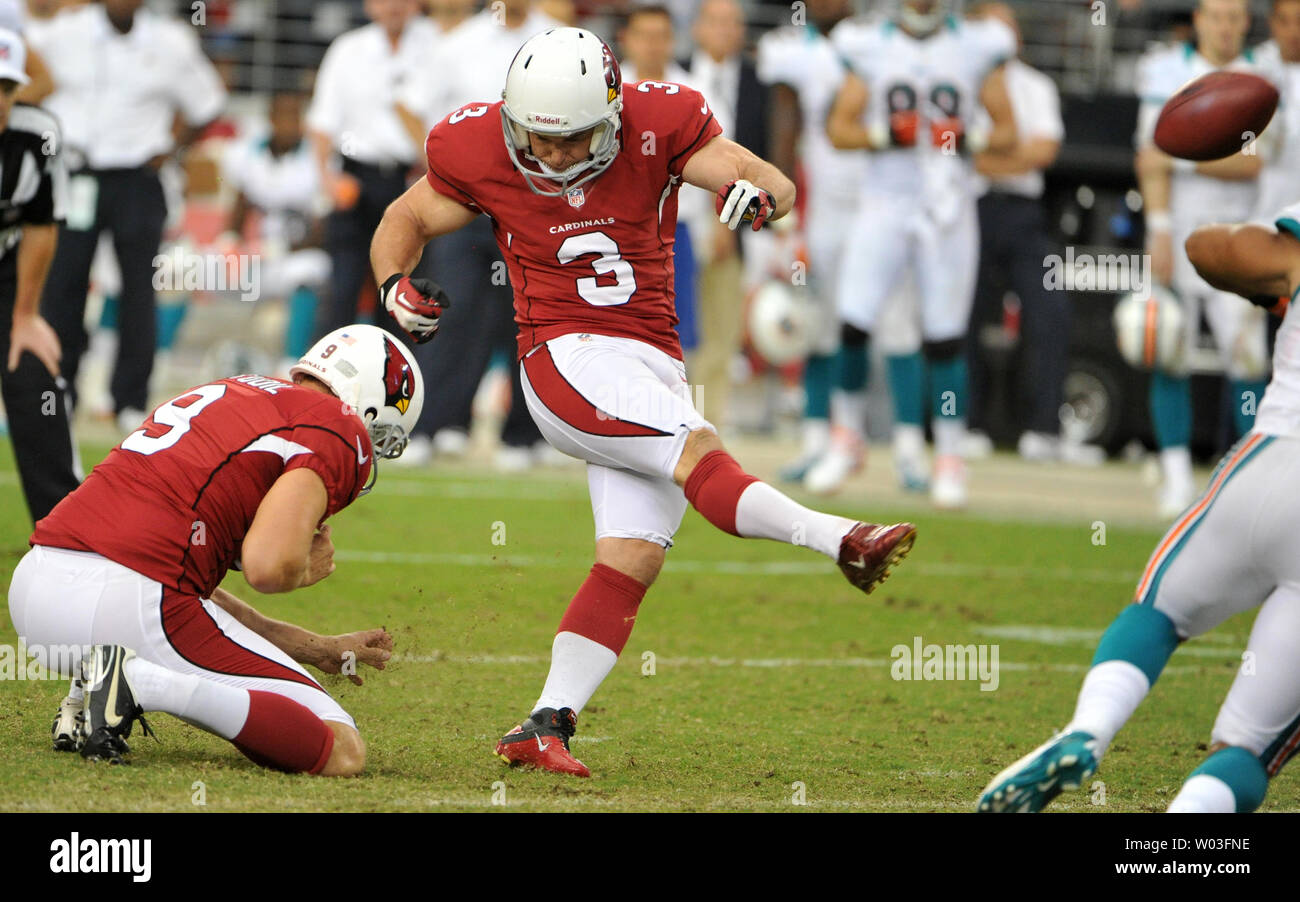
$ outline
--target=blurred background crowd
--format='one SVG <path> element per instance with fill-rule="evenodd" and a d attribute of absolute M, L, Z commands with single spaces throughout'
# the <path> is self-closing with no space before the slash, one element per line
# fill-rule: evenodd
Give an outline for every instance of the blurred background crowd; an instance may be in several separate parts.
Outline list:
<path fill-rule="evenodd" d="M 892 16 L 901 0 L 777 2 L 766 0 L 614 0 L 191 0 L 11 1 L 30 52 L 26 96 L 60 118 L 68 176 L 67 214 L 41 308 L 63 341 L 63 374 L 76 396 L 78 428 L 129 431 L 172 390 L 242 370 L 279 374 L 323 332 L 360 318 L 396 329 L 377 306 L 368 264 L 369 239 L 385 207 L 424 172 L 423 139 L 429 128 L 465 102 L 498 99 L 508 62 L 524 39 L 558 22 L 589 27 L 616 48 L 626 81 L 645 78 L 689 84 L 704 93 L 727 134 L 804 181 L 811 175 L 785 84 L 761 63 L 764 37 L 784 29 L 824 31 L 850 14 Z M 1048 293 L 1043 286 L 1044 259 L 1051 254 L 1129 254 L 1148 246 L 1134 155 L 1143 56 L 1195 39 L 1192 4 L 1178 0 L 1014 0 L 951 13 L 998 17 L 1017 31 L 1023 88 L 1015 110 L 1026 163 L 990 174 L 980 206 L 983 261 L 965 349 L 973 387 L 963 454 L 974 459 L 1005 447 L 1030 460 L 1088 467 L 1111 455 L 1138 457 L 1161 444 L 1150 410 L 1151 374 L 1129 366 L 1117 349 L 1111 314 L 1123 291 L 1090 288 Z M 809 329 L 785 320 L 789 297 L 768 302 L 771 286 L 801 287 L 789 274 L 817 258 L 810 221 L 739 237 L 712 222 L 712 198 L 686 188 L 676 249 L 680 329 L 699 408 L 726 433 L 777 437 L 812 454 L 826 445 L 826 414 L 807 409 L 808 355 L 756 331 Z M 428 247 L 421 266 L 454 300 L 437 341 L 417 348 L 429 393 L 417 435 L 401 463 L 420 467 L 475 452 L 472 437 L 489 423 L 491 465 L 510 472 L 557 463 L 524 410 L 515 373 L 511 289 L 485 217 Z M 1227 448 L 1241 426 L 1223 366 L 1208 334 L 1188 370 L 1194 427 L 1185 443 L 1201 459 Z M 900 410 L 889 386 L 920 342 L 901 321 L 874 348 L 868 437 L 888 443 Z M 1242 31 L 1247 48 L 1269 39 L 1271 3 L 1260 0 Z M 790 479 L 804 479 L 809 461 L 794 452 Z"/>

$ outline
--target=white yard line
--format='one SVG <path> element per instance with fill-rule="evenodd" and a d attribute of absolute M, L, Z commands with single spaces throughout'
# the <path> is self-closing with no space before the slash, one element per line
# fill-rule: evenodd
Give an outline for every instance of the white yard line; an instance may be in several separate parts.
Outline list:
<path fill-rule="evenodd" d="M 894 659 L 853 657 L 839 658 L 728 658 L 713 656 L 660 657 L 656 659 L 656 668 L 694 667 L 779 669 L 780 668 L 841 668 L 886 669 L 894 665 Z M 396 653 L 391 660 L 395 663 L 508 666 L 513 665 L 544 666 L 550 664 L 550 656 L 536 655 L 474 655 L 452 654 L 436 651 L 432 653 Z M 1085 673 L 1091 665 L 1012 662 L 999 660 L 999 670 L 1016 671 L 1049 671 L 1067 673 Z M 1164 669 L 1163 674 L 1202 672 L 1203 668 L 1191 666 L 1171 666 Z"/>
<path fill-rule="evenodd" d="M 1006 625 L 1002 626 L 974 627 L 973 631 L 981 635 L 1000 639 L 1058 646 L 1095 646 L 1103 630 L 1067 627 L 1036 625 Z M 1239 659 L 1246 644 L 1244 638 L 1228 633 L 1212 633 L 1195 639 L 1190 644 L 1180 647 L 1174 654 L 1196 657 Z"/>
<path fill-rule="evenodd" d="M 936 577 L 1016 580 L 1031 579 L 1125 585 L 1135 585 L 1140 573 L 1094 569 L 1077 569 L 1065 567 L 997 566 L 966 563 L 944 563 L 909 560 L 903 565 L 907 572 Z M 375 551 L 340 548 L 335 555 L 336 559 L 347 561 L 469 567 L 542 567 L 564 569 L 580 567 L 586 561 L 574 559 L 513 554 L 489 554 Z M 700 560 L 677 558 L 669 554 L 667 572 L 772 575 L 813 575 L 834 573 L 833 565 L 826 559 L 812 559 L 805 561 L 768 561 Z"/>

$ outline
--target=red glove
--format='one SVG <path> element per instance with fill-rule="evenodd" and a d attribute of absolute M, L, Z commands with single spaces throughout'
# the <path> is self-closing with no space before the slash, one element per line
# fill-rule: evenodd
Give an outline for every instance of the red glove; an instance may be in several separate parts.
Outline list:
<path fill-rule="evenodd" d="M 961 154 L 965 149 L 965 131 L 964 124 L 960 118 L 938 118 L 930 121 L 932 147 L 943 149 L 949 149 L 953 152 Z"/>
<path fill-rule="evenodd" d="M 890 138 L 891 146 L 898 147 L 910 147 L 915 146 L 919 127 L 919 115 L 916 110 L 905 110 L 890 114 Z"/>
<path fill-rule="evenodd" d="M 743 179 L 729 181 L 718 193 L 715 207 L 721 221 L 734 231 L 743 222 L 751 222 L 752 231 L 758 231 L 775 210 L 775 201 L 771 193 Z"/>
<path fill-rule="evenodd" d="M 418 343 L 424 343 L 432 339 L 437 332 L 439 316 L 450 306 L 450 301 L 443 289 L 431 280 L 423 278 L 412 279 L 399 273 L 389 277 L 383 284 L 381 295 L 385 308 L 403 329 Z"/>

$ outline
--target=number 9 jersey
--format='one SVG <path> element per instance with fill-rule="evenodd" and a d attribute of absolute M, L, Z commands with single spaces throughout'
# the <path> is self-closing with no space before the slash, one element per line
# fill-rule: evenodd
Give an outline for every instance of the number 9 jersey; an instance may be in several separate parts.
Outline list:
<path fill-rule="evenodd" d="M 207 598 L 237 560 L 245 536 L 267 491 L 284 472 L 305 467 L 317 473 L 327 489 L 326 519 L 348 505 L 359 495 L 373 466 L 371 441 L 363 422 L 336 397 L 268 377 L 245 375 L 198 386 L 162 405 L 100 463 L 80 486 L 37 523 L 30 544 L 97 553 L 181 593 Z"/>
<path fill-rule="evenodd" d="M 436 125 L 427 138 L 428 180 L 435 191 L 490 217 L 514 289 L 519 357 L 545 341 L 570 333 L 589 333 L 641 340 L 681 360 L 673 286 L 673 248 L 681 174 L 690 157 L 722 131 L 700 93 L 679 84 L 644 81 L 624 86 L 620 150 L 611 165 L 596 178 L 562 196 L 535 195 L 510 159 L 502 128 L 501 102 L 464 106 Z"/>

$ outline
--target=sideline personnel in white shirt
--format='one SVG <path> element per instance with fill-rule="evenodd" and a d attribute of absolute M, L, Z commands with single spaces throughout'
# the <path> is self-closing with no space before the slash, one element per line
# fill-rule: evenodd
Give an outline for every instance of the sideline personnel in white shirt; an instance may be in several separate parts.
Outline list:
<path fill-rule="evenodd" d="M 92 261 L 101 231 L 110 231 L 121 271 L 118 361 L 110 385 L 118 421 L 135 426 L 148 410 L 148 385 L 154 359 L 156 331 L 153 273 L 167 211 L 159 170 L 168 159 L 184 150 L 224 108 L 227 95 L 216 70 L 202 52 L 194 28 L 142 8 L 142 0 L 107 0 L 66 10 L 32 32 L 31 40 L 46 61 L 58 90 L 45 103 L 61 122 L 70 177 L 66 221 L 60 226 L 57 251 L 43 295 L 43 313 L 59 336 L 63 351 L 62 369 L 74 398 L 78 364 L 89 340 L 83 323 Z M 178 139 L 172 130 L 178 111 L 185 125 Z"/>
<path fill-rule="evenodd" d="M 437 41 L 437 28 L 420 14 L 416 0 L 365 0 L 365 12 L 371 23 L 338 36 L 328 49 L 317 74 L 315 90 L 307 116 L 307 125 L 320 171 L 321 183 L 334 206 L 326 221 L 326 248 L 331 260 L 330 298 L 317 322 L 317 337 L 355 321 L 359 294 L 369 276 L 368 244 L 387 206 L 407 189 L 411 169 L 422 159 L 422 147 L 407 133 L 395 106 L 400 93 L 427 65 L 429 48 Z M 387 329 L 392 318 L 379 315 L 377 322 Z M 407 341 L 395 324 L 391 330 L 402 342 Z"/>
<path fill-rule="evenodd" d="M 428 399 L 402 461 L 407 466 L 426 464 L 435 450 L 454 456 L 464 452 L 471 423 L 473 398 L 495 350 L 500 349 L 513 360 L 515 340 L 513 293 L 505 277 L 506 267 L 497 246 L 489 218 L 481 215 L 465 228 L 432 241 L 421 264 L 457 303 L 440 316 L 441 341 L 415 346 L 415 355 L 428 384 L 440 386 Z M 420 119 L 428 131 L 444 117 L 468 103 L 490 103 L 500 99 L 507 71 L 519 48 L 527 39 L 562 23 L 542 13 L 531 0 L 499 0 L 457 26 L 448 39 L 441 41 L 399 97 L 402 106 Z M 500 470 L 524 470 L 533 464 L 534 447 L 547 448 L 528 411 L 516 366 L 510 372 L 512 397 L 495 462 Z M 457 355 L 437 350 L 454 343 Z"/>

